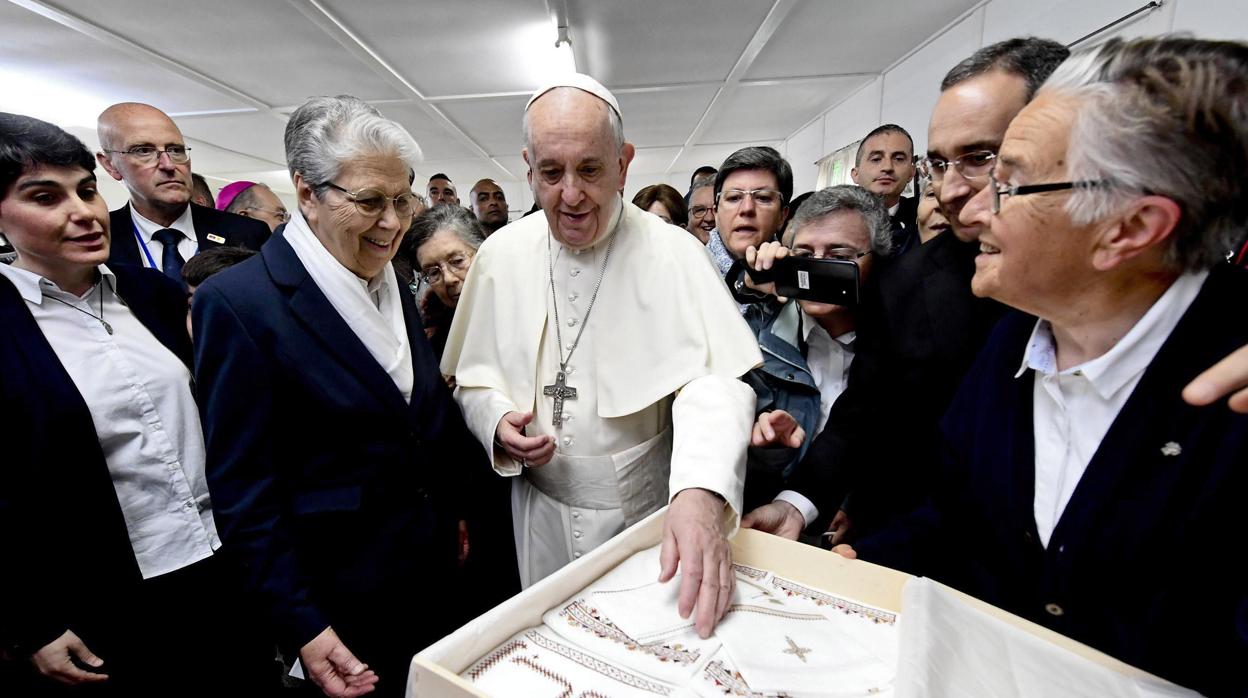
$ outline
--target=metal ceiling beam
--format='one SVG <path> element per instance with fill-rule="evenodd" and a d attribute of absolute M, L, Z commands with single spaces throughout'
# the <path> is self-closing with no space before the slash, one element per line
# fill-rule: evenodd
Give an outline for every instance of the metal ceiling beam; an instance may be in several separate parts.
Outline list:
<path fill-rule="evenodd" d="M 775 0 L 771 8 L 748 43 L 683 145 L 663 173 L 669 174 L 686 151 L 695 145 L 712 122 L 723 110 L 728 97 L 742 81 L 758 56 L 785 19 L 797 4 L 798 0 Z"/>
<path fill-rule="evenodd" d="M 405 77 L 385 60 L 366 42 L 354 32 L 319 0 L 286 0 L 291 5 L 381 78 L 398 91 L 406 96 L 438 125 L 446 130 L 471 150 L 474 155 L 491 163 L 500 173 L 513 180 L 522 180 L 488 153 L 483 146 L 470 136 L 422 93 Z"/>

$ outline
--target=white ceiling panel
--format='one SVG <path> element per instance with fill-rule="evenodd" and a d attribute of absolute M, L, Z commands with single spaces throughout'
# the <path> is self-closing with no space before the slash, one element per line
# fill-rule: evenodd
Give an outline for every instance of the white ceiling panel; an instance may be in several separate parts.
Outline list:
<path fill-rule="evenodd" d="M 541 81 L 539 54 L 554 43 L 555 32 L 542 0 L 474 0 L 470 2 L 427 2 L 417 3 L 389 0 L 382 2 L 359 2 L 355 0 L 327 0 L 324 4 L 354 32 L 364 37 L 371 48 L 426 96 L 487 93 L 537 89 Z"/>
<path fill-rule="evenodd" d="M 722 143 L 706 145 L 700 145 L 685 149 L 670 171 L 675 172 L 691 172 L 701 166 L 706 165 L 718 168 L 723 161 L 735 151 L 748 146 L 766 146 L 777 147 L 781 139 L 769 140 L 771 141 L 759 142 Z"/>
<path fill-rule="evenodd" d="M 647 92 L 625 92 L 617 95 L 623 117 L 625 138 L 639 148 L 643 148 L 682 145 L 696 126 L 717 90 L 717 86 L 696 86 L 670 90 Z"/>
<path fill-rule="evenodd" d="M 262 113 L 177 117 L 173 118 L 186 138 L 217 144 L 228 144 L 229 148 L 269 161 L 272 167 L 282 168 L 286 162 L 283 141 L 286 122 L 274 113 Z M 198 149 L 192 155 L 198 161 Z"/>
<path fill-rule="evenodd" d="M 589 0 L 569 0 L 570 34 L 579 62 L 577 68 L 592 75 L 611 88 L 725 79 L 769 10 L 771 3 L 753 0 L 631 0 L 608 2 Z"/>
<path fill-rule="evenodd" d="M 360 69 L 362 64 L 290 5 L 280 2 L 256 2 L 252 0 L 214 0 L 210 2 L 151 2 L 147 0 L 95 0 L 75 3 L 59 0 L 55 4 L 84 19 L 187 66 L 204 73 L 273 106 L 300 104 L 311 96 L 330 94 L 351 94 L 364 99 L 382 99 L 400 96 L 383 79 Z"/>
<path fill-rule="evenodd" d="M 438 107 L 454 122 L 493 156 L 518 156 L 523 146 L 522 129 L 522 117 L 528 97 L 504 97 L 491 99 L 438 103 Z"/>
<path fill-rule="evenodd" d="M 860 86 L 870 81 L 872 77 L 839 77 L 805 81 L 764 84 L 742 84 L 726 98 L 718 115 L 703 134 L 703 142 L 740 142 L 778 140 L 785 138 L 826 109 L 844 99 Z"/>
<path fill-rule="evenodd" d="M 830 2 L 823 0 L 803 0 L 792 10 L 776 33 L 759 54 L 746 75 L 746 79 L 796 75 L 823 75 L 883 71 L 934 32 L 977 4 L 977 0 L 925 0 L 921 2 L 898 3 L 857 0 Z"/>
<path fill-rule="evenodd" d="M 663 181 L 662 177 L 655 176 L 665 173 L 668 167 L 680 151 L 680 147 L 662 147 L 660 148 L 637 148 L 634 158 L 629 168 L 629 176 L 630 184 L 642 182 L 640 186 Z"/>
<path fill-rule="evenodd" d="M 246 109 L 248 105 L 110 46 L 84 36 L 78 32 L 13 4 L 0 1 L 0 75 L 4 86 L 0 96 L 3 106 L 39 116 L 38 111 L 59 95 L 67 102 L 60 110 L 79 124 L 93 124 L 99 109 L 119 101 L 138 101 L 150 103 L 167 111 L 191 111 L 225 109 Z M 34 107 L 26 111 L 21 105 Z"/>

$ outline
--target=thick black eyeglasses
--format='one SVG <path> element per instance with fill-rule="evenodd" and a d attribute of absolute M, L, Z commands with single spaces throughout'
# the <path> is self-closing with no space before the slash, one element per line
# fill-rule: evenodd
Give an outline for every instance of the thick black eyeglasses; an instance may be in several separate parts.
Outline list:
<path fill-rule="evenodd" d="M 1066 190 L 1073 189 L 1090 189 L 1105 186 L 1103 181 L 1084 180 L 1028 185 L 1009 185 L 997 181 L 993 172 L 989 172 L 989 185 L 992 195 L 992 214 L 999 214 L 1001 207 L 1001 202 L 1005 197 Z"/>

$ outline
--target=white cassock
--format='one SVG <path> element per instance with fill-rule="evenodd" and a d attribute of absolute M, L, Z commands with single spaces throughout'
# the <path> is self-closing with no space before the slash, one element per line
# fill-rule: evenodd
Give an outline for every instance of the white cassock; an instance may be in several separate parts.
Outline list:
<path fill-rule="evenodd" d="M 758 344 L 697 239 L 619 199 L 615 225 L 592 247 L 578 253 L 565 248 L 550 235 L 545 215 L 535 214 L 509 225 L 488 238 L 477 253 L 458 304 L 441 365 L 442 373 L 456 378 L 455 396 L 472 431 L 492 458 L 497 473 L 513 477 L 512 512 L 522 584 L 528 587 L 668 503 L 671 496 L 687 488 L 705 488 L 725 498 L 730 532 L 739 525 L 746 450 L 752 425 L 755 395 L 738 377 L 762 362 Z M 526 469 L 493 443 L 498 422 L 506 412 L 537 411 L 525 434 L 555 436 L 557 449 L 550 463 Z M 563 426 L 553 426 L 554 401 L 542 389 L 554 384 L 560 361 L 554 310 L 557 301 L 564 358 L 584 323 L 585 331 L 569 362 L 566 381 L 578 394 L 563 403 Z M 615 240 L 592 312 L 589 307 L 607 248 Z M 548 246 L 553 258 L 554 299 L 548 262 Z"/>

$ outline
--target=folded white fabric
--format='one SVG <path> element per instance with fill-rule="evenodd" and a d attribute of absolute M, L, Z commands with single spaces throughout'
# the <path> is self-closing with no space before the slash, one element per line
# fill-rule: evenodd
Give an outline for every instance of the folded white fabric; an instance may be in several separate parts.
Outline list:
<path fill-rule="evenodd" d="M 565 642 L 550 630 L 540 626 L 519 633 L 475 663 L 461 675 L 487 694 L 493 696 L 522 696 L 529 698 L 568 696 L 611 696 L 615 698 L 652 698 L 656 696 L 678 696 L 682 694 L 675 686 L 628 670 Z"/>
<path fill-rule="evenodd" d="M 947 698 L 1006 695 L 1028 698 L 1056 696 L 1111 698 L 1154 698 L 1199 695 L 1153 676 L 1124 674 L 1071 652 L 964 602 L 947 588 L 925 578 L 909 579 L 902 593 L 906 619 L 900 631 L 900 653 L 897 695 L 909 698 L 936 696 Z"/>
<path fill-rule="evenodd" d="M 753 691 L 791 694 L 795 696 L 862 696 L 877 695 L 890 689 L 895 675 L 895 665 L 888 664 L 869 647 L 858 641 L 858 631 L 879 626 L 870 620 L 851 615 L 829 617 L 817 612 L 800 612 L 772 604 L 762 605 L 741 604 L 731 607 L 716 631 L 726 652 Z"/>

